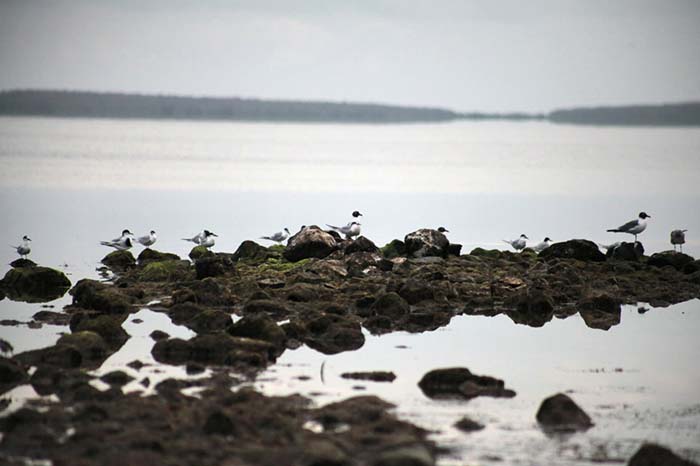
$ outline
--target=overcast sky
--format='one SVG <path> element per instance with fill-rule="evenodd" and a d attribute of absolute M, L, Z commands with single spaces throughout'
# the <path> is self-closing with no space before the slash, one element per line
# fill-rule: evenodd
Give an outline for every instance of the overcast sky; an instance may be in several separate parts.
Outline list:
<path fill-rule="evenodd" d="M 137 1 L 25 0 L 0 0 L 0 89 L 39 88 L 346 101 L 364 101 L 446 107 L 458 110 L 511 111 L 546 111 L 567 106 L 700 100 L 700 1 L 694 0 L 494 0 L 366 0 Z"/>

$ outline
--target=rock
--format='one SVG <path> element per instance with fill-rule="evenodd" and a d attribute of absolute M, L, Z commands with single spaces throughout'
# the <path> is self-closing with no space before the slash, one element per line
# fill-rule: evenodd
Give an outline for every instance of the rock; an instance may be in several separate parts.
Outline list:
<path fill-rule="evenodd" d="M 468 254 L 471 256 L 480 257 L 484 257 L 496 259 L 500 258 L 502 255 L 502 251 L 498 250 L 488 250 L 478 247 L 474 249 Z"/>
<path fill-rule="evenodd" d="M 192 248 L 192 249 L 188 255 L 193 262 L 204 257 L 211 256 L 215 254 L 204 246 L 199 245 Z"/>
<path fill-rule="evenodd" d="M 683 271 L 687 265 L 694 262 L 694 258 L 686 254 L 672 251 L 663 251 L 665 252 L 656 253 L 649 257 L 647 263 L 649 266 L 660 267 L 664 267 L 669 266 L 674 268 L 679 271 Z"/>
<path fill-rule="evenodd" d="M 196 277 L 199 280 L 209 277 L 216 277 L 225 275 L 228 271 L 233 269 L 233 262 L 229 257 L 217 254 L 216 255 L 203 257 L 195 261 Z"/>
<path fill-rule="evenodd" d="M 256 264 L 264 262 L 269 258 L 274 257 L 279 257 L 279 252 L 264 247 L 253 241 L 247 240 L 240 244 L 237 250 L 233 254 L 232 259 L 235 263 L 239 261 L 252 264 Z"/>
<path fill-rule="evenodd" d="M 40 266 L 14 268 L 9 270 L 0 282 L 0 286 L 9 298 L 15 301 L 34 302 L 44 302 L 53 300 L 62 296 L 67 292 L 71 285 L 70 280 L 61 272 L 57 270 Z"/>
<path fill-rule="evenodd" d="M 374 253 L 379 251 L 379 248 L 370 240 L 363 236 L 359 236 L 345 248 L 345 254 L 347 255 L 359 252 L 365 252 Z"/>
<path fill-rule="evenodd" d="M 117 250 L 110 253 L 104 257 L 101 261 L 101 263 L 110 268 L 117 269 L 125 269 L 133 266 L 137 263 L 130 251 L 121 251 Z"/>
<path fill-rule="evenodd" d="M 613 326 L 619 324 L 621 319 L 621 304 L 618 299 L 604 293 L 593 293 L 583 298 L 579 303 L 580 314 L 587 326 L 595 329 L 608 330 Z"/>
<path fill-rule="evenodd" d="M 26 372 L 22 366 L 18 361 L 0 356 L 0 394 L 4 393 L 10 389 L 25 382 L 29 378 Z"/>
<path fill-rule="evenodd" d="M 445 235 L 437 230 L 427 229 L 421 229 L 405 235 L 404 242 L 406 247 L 406 251 L 409 256 L 417 258 L 434 256 L 441 257 L 446 257 L 448 253 L 449 242 Z"/>
<path fill-rule="evenodd" d="M 223 311 L 215 309 L 206 309 L 185 323 L 186 326 L 199 334 L 216 332 L 225 330 L 231 323 L 231 316 L 227 313 Z"/>
<path fill-rule="evenodd" d="M 78 350 L 84 359 L 95 360 L 105 357 L 109 352 L 107 343 L 104 340 L 99 334 L 91 331 L 81 331 L 61 336 L 57 342 L 56 346 L 64 345 L 73 347 Z"/>
<path fill-rule="evenodd" d="M 372 466 L 435 466 L 435 456 L 424 445 L 416 444 L 409 444 L 387 451 L 381 453 L 377 459 L 372 464 Z"/>
<path fill-rule="evenodd" d="M 28 259 L 21 258 L 13 261 L 10 264 L 11 267 L 15 268 L 34 267 L 38 265 L 34 262 Z"/>
<path fill-rule="evenodd" d="M 394 292 L 390 292 L 381 295 L 377 298 L 370 308 L 376 315 L 395 319 L 403 316 L 409 313 L 410 309 L 408 304 L 401 296 Z"/>
<path fill-rule="evenodd" d="M 158 341 L 152 348 L 152 355 L 159 362 L 176 365 L 194 362 L 205 364 L 226 365 L 257 368 L 262 369 L 269 362 L 275 359 L 277 352 L 271 344 L 263 341 L 245 338 L 233 337 L 225 333 L 199 335 L 187 341 L 176 338 Z"/>
<path fill-rule="evenodd" d="M 296 283 L 290 287 L 287 291 L 287 300 L 295 302 L 309 302 L 318 299 L 321 290 L 318 286 L 306 283 Z"/>
<path fill-rule="evenodd" d="M 685 460 L 678 456 L 670 450 L 662 446 L 650 443 L 644 443 L 629 460 L 628 466 L 698 466 L 697 463 Z"/>
<path fill-rule="evenodd" d="M 140 280 L 147 282 L 167 282 L 184 281 L 192 278 L 192 270 L 189 262 L 185 260 L 165 260 L 163 261 L 154 261 L 147 263 L 139 273 Z"/>
<path fill-rule="evenodd" d="M 16 359 L 26 365 L 35 366 L 42 366 L 46 365 L 61 368 L 75 368 L 80 366 L 83 361 L 83 357 L 79 350 L 73 346 L 63 345 L 55 345 L 49 347 L 22 353 L 15 356 Z"/>
<path fill-rule="evenodd" d="M 265 314 L 250 314 L 230 325 L 227 330 L 230 335 L 240 337 L 245 337 L 269 342 L 278 348 L 284 348 L 287 337 L 284 330 L 278 326 L 274 320 Z"/>
<path fill-rule="evenodd" d="M 257 282 L 258 286 L 262 288 L 268 288 L 275 289 L 284 288 L 286 284 L 286 281 L 276 278 L 265 278 Z M 264 296 L 266 297 L 254 298 L 252 299 L 269 299 L 269 295 Z"/>
<path fill-rule="evenodd" d="M 586 325 L 590 328 L 608 331 L 613 326 L 618 325 L 621 321 L 621 311 L 619 310 L 615 313 L 605 312 L 597 310 L 581 310 L 579 313 Z"/>
<path fill-rule="evenodd" d="M 336 354 L 345 351 L 349 351 L 358 349 L 364 345 L 365 340 L 360 324 L 343 316 L 329 314 L 325 314 L 307 322 L 305 327 L 308 332 L 304 336 L 303 341 L 311 348 L 325 354 Z"/>
<path fill-rule="evenodd" d="M 177 325 L 181 325 L 185 324 L 204 312 L 206 308 L 189 302 L 173 305 L 167 312 L 173 323 Z"/>
<path fill-rule="evenodd" d="M 101 336 L 112 349 L 116 349 L 122 346 L 128 340 L 129 336 L 127 332 L 121 327 L 122 319 L 113 316 L 101 314 L 77 313 L 70 317 L 70 328 L 72 332 L 90 331 L 96 333 Z"/>
<path fill-rule="evenodd" d="M 448 245 L 448 249 L 447 251 L 448 255 L 453 256 L 460 256 L 461 254 L 462 244 L 451 243 Z"/>
<path fill-rule="evenodd" d="M 415 304 L 421 301 L 429 300 L 433 300 L 435 296 L 432 288 L 424 283 L 426 282 L 413 279 L 409 279 L 403 283 L 398 292 L 398 294 L 410 304 Z"/>
<path fill-rule="evenodd" d="M 155 341 L 158 341 L 166 339 L 167 339 L 171 336 L 169 334 L 163 331 L 159 330 L 155 330 L 150 333 L 149 337 Z"/>
<path fill-rule="evenodd" d="M 316 226 L 311 226 L 303 229 L 298 233 L 289 238 L 288 244 L 283 253 L 284 258 L 291 262 L 296 262 L 303 259 L 312 258 L 325 258 L 337 248 L 337 244 L 336 240 L 333 236 Z"/>
<path fill-rule="evenodd" d="M 694 261 L 689 263 L 684 266 L 683 271 L 685 274 L 690 275 L 696 272 L 700 271 L 700 260 L 696 260 Z"/>
<path fill-rule="evenodd" d="M 559 393 L 544 400 L 540 406 L 536 416 L 538 423 L 546 430 L 560 432 L 568 432 L 580 430 L 586 430 L 593 426 L 591 419 L 569 396 Z"/>
<path fill-rule="evenodd" d="M 43 310 L 36 313 L 32 316 L 32 320 L 39 322 L 50 325 L 64 326 L 68 324 L 72 316 L 62 312 L 56 312 Z"/>
<path fill-rule="evenodd" d="M 581 239 L 575 239 L 553 244 L 538 255 L 548 261 L 555 258 L 564 259 L 575 259 L 590 262 L 603 262 L 606 260 L 605 255 L 601 252 L 596 244 L 590 241 Z"/>
<path fill-rule="evenodd" d="M 275 318 L 281 318 L 285 317 L 289 314 L 289 310 L 282 304 L 272 300 L 251 300 L 244 306 L 243 311 L 244 314 L 256 314 L 263 313 Z"/>
<path fill-rule="evenodd" d="M 447 368 L 433 370 L 424 375 L 418 384 L 424 394 L 430 398 L 464 398 L 469 399 L 480 396 L 503 397 L 514 397 L 516 393 L 512 390 L 506 389 L 502 380 L 487 376 L 481 376 L 473 374 L 466 368 Z"/>
<path fill-rule="evenodd" d="M 73 305 L 83 309 L 94 310 L 106 313 L 115 314 L 121 314 L 128 313 L 130 309 L 130 302 L 128 297 L 120 293 L 113 287 L 93 280 L 83 279 L 78 282 L 69 292 L 73 297 Z"/>
<path fill-rule="evenodd" d="M 117 370 L 108 373 L 100 377 L 100 380 L 106 383 L 111 386 L 120 387 L 124 386 L 132 380 L 135 379 L 123 371 Z"/>
<path fill-rule="evenodd" d="M 14 351 L 14 347 L 7 340 L 0 338 L 0 353 L 11 353 Z"/>
<path fill-rule="evenodd" d="M 173 260 L 182 260 L 179 256 L 175 254 L 161 252 L 150 248 L 146 248 L 138 255 L 137 260 L 140 265 L 144 265 L 150 262 L 159 262 Z"/>
<path fill-rule="evenodd" d="M 455 423 L 455 427 L 460 430 L 464 432 L 472 432 L 484 429 L 484 425 L 481 424 L 467 417 L 464 417 Z"/>
<path fill-rule="evenodd" d="M 609 249 L 606 253 L 606 257 L 617 260 L 630 261 L 634 261 L 638 262 L 644 255 L 644 247 L 640 242 L 634 243 L 622 242 L 618 247 Z"/>
<path fill-rule="evenodd" d="M 395 239 L 380 249 L 385 258 L 390 259 L 398 257 L 405 256 L 407 252 L 406 251 L 406 247 L 403 241 L 397 240 L 399 239 Z"/>
<path fill-rule="evenodd" d="M 554 313 L 554 303 L 552 297 L 541 290 L 536 289 L 525 288 L 517 292 L 508 300 L 510 304 L 515 306 L 516 309 L 507 311 L 507 314 L 515 323 L 527 325 L 533 327 L 541 327 L 546 323 L 552 320 Z"/>
<path fill-rule="evenodd" d="M 350 372 L 341 374 L 341 377 L 346 379 L 361 380 L 367 380 L 377 382 L 392 382 L 396 379 L 396 375 L 392 372 L 382 371 L 372 371 L 370 372 Z"/>
<path fill-rule="evenodd" d="M 203 427 L 203 432 L 208 435 L 233 435 L 235 432 L 235 427 L 233 421 L 226 415 L 218 411 L 215 411 L 209 415 Z"/>

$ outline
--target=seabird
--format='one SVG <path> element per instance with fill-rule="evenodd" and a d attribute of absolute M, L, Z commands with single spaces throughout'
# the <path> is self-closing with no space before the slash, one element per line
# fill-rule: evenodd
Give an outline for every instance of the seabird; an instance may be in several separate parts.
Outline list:
<path fill-rule="evenodd" d="M 538 254 L 544 250 L 550 247 L 552 243 L 551 239 L 549 237 L 545 237 L 543 241 L 539 243 L 532 248 Z"/>
<path fill-rule="evenodd" d="M 599 243 L 598 242 L 598 246 L 606 251 L 606 252 L 615 249 L 621 245 L 621 242 L 617 242 L 607 245 Z"/>
<path fill-rule="evenodd" d="M 685 241 L 685 233 L 688 230 L 673 230 L 670 235 L 670 242 L 674 247 L 674 251 L 676 251 L 676 246 L 680 244 L 680 251 L 682 254 L 682 248 Z"/>
<path fill-rule="evenodd" d="M 30 245 L 31 239 L 26 235 L 24 235 L 22 239 L 22 243 L 18 246 L 12 246 L 22 258 L 26 259 L 26 257 L 31 251 Z"/>
<path fill-rule="evenodd" d="M 203 243 L 208 237 L 215 236 L 219 236 L 207 230 L 204 230 L 191 238 L 182 238 L 182 240 L 192 242 L 199 245 L 204 245 Z M 213 242 L 211 245 L 213 246 Z M 211 246 L 206 246 L 209 247 Z"/>
<path fill-rule="evenodd" d="M 526 247 L 526 242 L 529 238 L 524 234 L 521 234 L 519 238 L 515 240 L 502 240 L 506 243 L 511 245 L 516 251 L 520 251 Z"/>
<path fill-rule="evenodd" d="M 351 239 L 360 235 L 361 229 L 361 224 L 354 221 L 342 227 L 334 226 L 327 224 L 328 227 L 339 232 L 340 233 L 345 235 L 347 239 Z"/>
<path fill-rule="evenodd" d="M 147 248 L 151 246 L 155 243 L 157 239 L 156 232 L 152 229 L 149 234 L 144 236 L 138 237 L 137 239 L 138 243 L 139 243 Z"/>
<path fill-rule="evenodd" d="M 269 240 L 275 242 L 280 243 L 287 239 L 289 237 L 290 233 L 288 229 L 289 228 L 284 228 L 284 230 L 279 232 L 277 232 L 270 236 L 262 236 L 261 239 Z"/>
<path fill-rule="evenodd" d="M 647 223 L 647 218 L 652 218 L 644 212 L 640 212 L 638 218 L 634 220 L 630 221 L 619 227 L 614 229 L 608 229 L 607 232 L 626 233 L 634 235 L 635 243 L 637 242 L 637 235 L 641 233 L 646 229 Z"/>
<path fill-rule="evenodd" d="M 363 215 L 364 214 L 362 214 L 358 211 L 357 210 L 352 212 L 352 216 L 355 218 L 357 218 Z"/>
<path fill-rule="evenodd" d="M 118 250 L 126 250 L 130 249 L 133 245 L 132 240 L 133 234 L 127 229 L 122 231 L 121 236 L 110 241 L 101 241 L 100 244 L 104 246 L 112 247 Z"/>
<path fill-rule="evenodd" d="M 445 229 L 447 228 L 441 226 L 441 227 L 438 228 L 437 231 L 444 234 L 445 233 L 449 232 L 449 230 Z"/>
<path fill-rule="evenodd" d="M 207 230 L 204 230 L 204 236 L 199 245 L 203 246 L 207 248 L 210 248 L 215 245 L 215 241 L 214 237 L 215 237 L 219 236 Z"/>

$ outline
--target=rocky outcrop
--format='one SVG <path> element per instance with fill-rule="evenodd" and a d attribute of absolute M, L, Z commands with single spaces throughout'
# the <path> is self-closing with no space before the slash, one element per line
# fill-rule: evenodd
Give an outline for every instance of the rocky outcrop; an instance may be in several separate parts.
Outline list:
<path fill-rule="evenodd" d="M 29 266 L 27 267 L 17 267 L 9 270 L 0 282 L 0 287 L 9 298 L 15 301 L 34 302 L 44 302 L 53 300 L 62 296 L 67 292 L 71 285 L 70 280 L 61 272 L 51 268 L 39 266 Z"/>
<path fill-rule="evenodd" d="M 430 398 L 456 398 L 471 399 L 479 396 L 500 397 L 515 397 L 515 391 L 505 388 L 503 380 L 487 376 L 483 376 L 472 374 L 467 368 L 446 368 L 433 370 L 424 375 L 418 384 L 424 394 Z"/>
<path fill-rule="evenodd" d="M 374 253 L 379 251 L 379 248 L 370 240 L 364 236 L 360 236 L 346 246 L 344 251 L 346 255 L 347 255 L 359 252 L 365 252 Z"/>
<path fill-rule="evenodd" d="M 586 430 L 593 426 L 591 419 L 569 396 L 559 393 L 544 400 L 540 406 L 536 415 L 537 422 L 547 431 L 565 432 L 582 430 Z"/>
<path fill-rule="evenodd" d="M 306 227 L 296 234 L 289 238 L 288 244 L 283 253 L 284 258 L 291 262 L 295 262 L 309 258 L 324 258 L 337 249 L 337 241 L 332 235 L 317 226 Z"/>
<path fill-rule="evenodd" d="M 121 251 L 117 250 L 110 253 L 104 257 L 101 261 L 101 263 L 110 268 L 115 269 L 125 269 L 133 266 L 137 263 L 135 259 L 130 251 Z"/>
<path fill-rule="evenodd" d="M 447 257 L 449 250 L 449 241 L 445 235 L 437 230 L 427 229 L 421 229 L 414 232 L 407 234 L 404 239 L 404 243 L 406 248 L 406 253 L 411 257 L 417 258 L 434 256 L 441 257 Z"/>
<path fill-rule="evenodd" d="M 628 466 L 698 466 L 698 464 L 681 458 L 669 449 L 660 445 L 649 443 L 644 443 L 639 449 L 629 460 Z"/>
<path fill-rule="evenodd" d="M 649 257 L 647 264 L 654 267 L 672 267 L 679 271 L 683 271 L 686 266 L 694 262 L 694 258 L 686 254 L 672 251 L 663 251 L 665 252 L 656 253 Z"/>
<path fill-rule="evenodd" d="M 639 261 L 644 255 L 644 248 L 641 242 L 634 243 L 622 242 L 616 247 L 608 249 L 605 257 L 617 260 L 630 261 Z"/>
<path fill-rule="evenodd" d="M 605 255 L 601 252 L 596 244 L 590 241 L 581 239 L 573 239 L 563 242 L 555 243 L 540 253 L 539 256 L 547 260 L 556 259 L 575 259 L 588 262 L 604 262 L 606 259 Z"/>
<path fill-rule="evenodd" d="M 170 253 L 162 252 L 150 248 L 146 248 L 138 255 L 137 259 L 138 265 L 144 265 L 150 262 L 159 262 L 169 260 L 182 260 L 178 255 Z"/>

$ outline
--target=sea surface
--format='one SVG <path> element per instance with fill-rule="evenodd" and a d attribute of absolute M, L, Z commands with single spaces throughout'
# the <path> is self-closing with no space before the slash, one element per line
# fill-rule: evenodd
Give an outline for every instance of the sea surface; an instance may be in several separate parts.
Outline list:
<path fill-rule="evenodd" d="M 155 248 L 185 256 L 192 245 L 180 240 L 207 228 L 220 235 L 213 250 L 231 252 L 244 240 L 306 225 L 346 224 L 353 210 L 361 210 L 363 234 L 381 245 L 421 227 L 448 227 L 450 241 L 462 244 L 464 253 L 476 247 L 507 249 L 503 241 L 526 233 L 535 243 L 548 236 L 557 241 L 580 237 L 607 244 L 631 238 L 604 231 L 635 218 L 641 210 L 651 215 L 648 229 L 640 237 L 648 254 L 670 249 L 669 232 L 677 228 L 688 229 L 685 252 L 700 257 L 700 128 L 620 128 L 550 124 L 546 122 L 466 122 L 390 125 L 282 124 L 257 123 L 0 117 L 0 243 L 16 244 L 25 233 L 33 239 L 31 258 L 40 264 L 63 269 L 74 283 L 82 277 L 96 278 L 100 259 L 108 252 L 98 241 L 117 237 L 124 227 L 139 235 L 153 229 L 160 235 Z M 306 347 L 287 352 L 252 384 L 269 394 L 303 393 L 321 404 L 359 394 L 376 394 L 396 404 L 397 415 L 434 432 L 434 439 L 453 451 L 441 459 L 442 464 L 584 465 L 596 461 L 611 465 L 627 459 L 643 440 L 662 442 L 696 461 L 700 460 L 700 301 L 639 313 L 644 303 L 623 308 L 622 322 L 608 331 L 588 328 L 579 315 L 553 321 L 538 329 L 515 324 L 507 317 L 460 316 L 436 332 L 371 336 L 360 350 L 327 357 Z M 477 373 L 498 377 L 519 394 L 513 399 L 477 399 L 467 402 L 429 400 L 415 384 L 430 369 L 462 365 Z M 124 324 L 132 338 L 98 372 L 114 370 L 137 358 L 155 365 L 143 370 L 153 381 L 170 376 L 185 377 L 184 368 L 161 368 L 150 358 L 150 333 L 155 327 L 186 339 L 192 332 L 169 322 L 166 316 L 144 308 Z M 538 429 L 534 417 L 541 399 L 560 391 L 569 393 L 592 417 L 597 425 L 586 433 L 550 438 Z M 46 325 L 38 328 L 0 326 L 0 337 L 9 340 L 17 352 L 52 344 L 66 328 Z M 68 296 L 49 304 L 31 304 L 0 300 L 0 319 L 28 320 L 46 305 L 57 311 L 70 300 Z M 342 371 L 393 370 L 398 378 L 391 385 L 340 379 Z M 458 433 L 451 425 L 465 414 L 486 425 L 485 430 L 471 434 Z M 14 409 L 33 392 L 26 385 L 7 394 Z M 0 247 L 0 264 L 7 264 L 17 256 L 10 247 Z"/>

